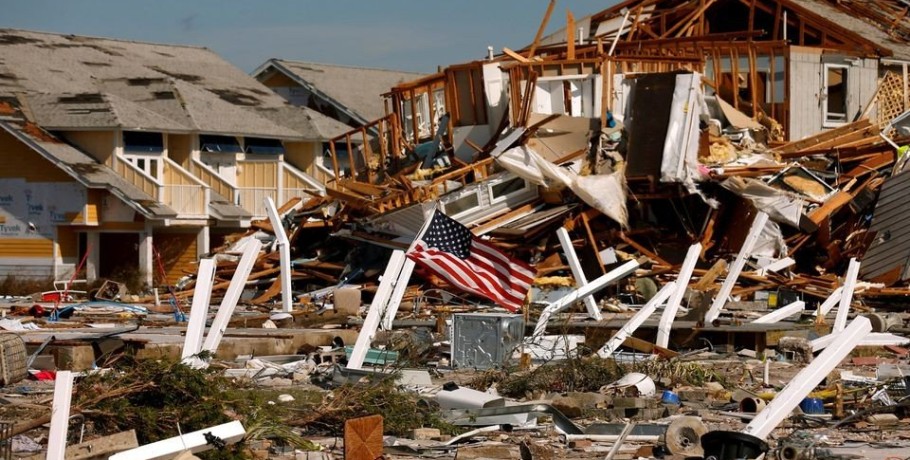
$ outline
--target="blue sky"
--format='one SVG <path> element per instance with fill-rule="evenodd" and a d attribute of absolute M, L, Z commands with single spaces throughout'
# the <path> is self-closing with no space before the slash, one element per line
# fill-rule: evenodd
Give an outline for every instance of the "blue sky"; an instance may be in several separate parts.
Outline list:
<path fill-rule="evenodd" d="M 418 0 L 273 0 L 261 1 L 207 0 L 159 0 L 153 1 L 117 0 L 0 0 L 0 26 L 41 31 L 165 43 L 206 46 L 245 71 L 250 71 L 270 57 L 359 66 L 430 72 L 438 67 L 484 57 L 488 44 L 498 51 L 505 47 L 518 48 L 531 43 L 546 9 L 547 0 L 452 0 L 448 1 Z M 565 24 L 567 7 L 578 18 L 608 8 L 618 0 L 557 0 L 547 31 L 551 31 Z"/>

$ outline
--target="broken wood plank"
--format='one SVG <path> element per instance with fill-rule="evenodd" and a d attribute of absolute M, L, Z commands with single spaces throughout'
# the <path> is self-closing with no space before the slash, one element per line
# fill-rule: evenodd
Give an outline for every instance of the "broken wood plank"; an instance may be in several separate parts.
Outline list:
<path fill-rule="evenodd" d="M 529 63 L 530 61 L 528 59 L 507 47 L 502 48 L 503 53 L 519 62 L 525 63 Z"/>
<path fill-rule="evenodd" d="M 550 0 L 547 9 L 536 34 L 529 51 L 527 57 L 530 58 L 534 57 L 534 55 L 542 37 L 552 13 L 556 4 L 556 0 Z"/>

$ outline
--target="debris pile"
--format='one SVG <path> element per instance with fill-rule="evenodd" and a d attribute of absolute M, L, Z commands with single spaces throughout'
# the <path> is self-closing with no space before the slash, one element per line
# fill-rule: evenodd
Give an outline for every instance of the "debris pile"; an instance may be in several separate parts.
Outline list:
<path fill-rule="evenodd" d="M 333 451 L 334 437 L 344 437 L 344 455 L 373 460 L 380 454 L 408 456 L 507 457 L 562 456 L 752 458 L 828 458 L 860 452 L 907 430 L 908 365 L 906 303 L 910 294 L 904 196 L 908 113 L 906 79 L 885 71 L 855 120 L 835 111 L 838 84 L 828 81 L 826 118 L 837 126 L 806 136 L 794 135 L 794 114 L 776 102 L 775 63 L 785 42 L 751 42 L 756 31 L 707 34 L 704 14 L 712 3 L 645 1 L 620 5 L 586 19 L 590 35 L 575 38 L 576 20 L 569 14 L 563 41 L 542 38 L 553 2 L 531 47 L 445 68 L 439 73 L 389 89 L 387 115 L 329 142 L 333 174 L 324 196 L 265 204 L 269 216 L 214 250 L 178 285 L 130 294 L 122 283 L 108 282 L 80 304 L 67 287 L 10 306 L 11 321 L 0 324 L 21 340 L 2 364 L 32 378 L 0 412 L 14 423 L 6 440 L 51 422 L 47 452 L 66 448 L 68 419 L 48 415 L 46 403 L 79 414 L 88 436 L 137 430 L 121 458 L 146 458 L 141 450 L 184 442 L 180 450 L 308 458 L 307 450 Z M 57 368 L 53 399 L 17 396 L 44 391 Z M 818 25 L 799 21 L 800 44 Z M 71 402 L 73 375 L 67 370 L 92 370 L 80 379 Z M 754 86 L 768 77 L 767 104 Z M 707 35 L 713 55 L 709 60 L 698 48 Z M 847 79 L 836 65 L 828 76 Z"/>

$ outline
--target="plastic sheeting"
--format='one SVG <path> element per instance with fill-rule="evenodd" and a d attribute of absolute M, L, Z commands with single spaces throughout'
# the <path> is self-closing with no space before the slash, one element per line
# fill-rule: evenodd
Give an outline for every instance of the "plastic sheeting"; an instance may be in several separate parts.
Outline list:
<path fill-rule="evenodd" d="M 681 182 L 692 192 L 695 188 L 695 181 L 702 176 L 698 171 L 699 123 L 701 115 L 708 112 L 701 86 L 701 75 L 698 73 L 678 74 L 671 104 L 670 119 L 665 140 L 661 166 L 661 182 Z"/>
<path fill-rule="evenodd" d="M 582 176 L 570 170 L 562 168 L 543 158 L 532 149 L 523 145 L 506 150 L 500 155 L 496 157 L 496 161 L 508 171 L 537 185 L 548 187 L 554 183 L 565 186 L 571 190 L 584 202 L 622 225 L 627 227 L 628 215 L 626 205 L 625 180 L 622 170 L 617 171 L 610 174 Z"/>

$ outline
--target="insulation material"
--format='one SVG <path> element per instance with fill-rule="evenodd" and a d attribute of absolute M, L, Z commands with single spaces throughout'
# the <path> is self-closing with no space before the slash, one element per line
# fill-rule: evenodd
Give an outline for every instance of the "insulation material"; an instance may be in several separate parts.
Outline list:
<path fill-rule="evenodd" d="M 508 150 L 496 158 L 497 162 L 508 171 L 533 183 L 545 187 L 552 183 L 562 184 L 569 188 L 585 203 L 603 213 L 623 226 L 627 226 L 628 214 L 626 206 L 625 183 L 625 177 L 622 170 L 609 174 L 583 176 L 566 169 L 562 168 L 543 158 L 532 149 L 526 146 L 519 146 Z"/>
<path fill-rule="evenodd" d="M 0 179 L 0 204 L 4 212 L 0 214 L 6 218 L 0 225 L 0 237 L 25 238 L 54 238 L 54 225 L 66 224 L 73 220 L 77 213 L 82 212 L 87 202 L 87 193 L 85 187 L 78 183 L 62 182 L 30 182 L 20 179 Z"/>
<path fill-rule="evenodd" d="M 698 163 L 699 137 L 700 137 L 699 122 L 701 114 L 707 112 L 703 94 L 701 89 L 700 74 L 696 73 L 676 75 L 676 82 L 671 103 L 670 118 L 663 149 L 663 155 L 661 165 L 661 182 L 683 182 L 690 191 L 694 191 L 694 181 L 699 178 Z"/>
<path fill-rule="evenodd" d="M 747 199 L 758 209 L 768 214 L 774 222 L 783 223 L 795 228 L 800 228 L 800 222 L 807 220 L 803 215 L 805 201 L 793 195 L 767 185 L 761 181 L 749 178 L 732 177 L 722 182 L 721 186 L 742 197 Z"/>

